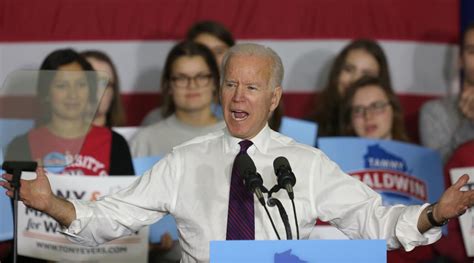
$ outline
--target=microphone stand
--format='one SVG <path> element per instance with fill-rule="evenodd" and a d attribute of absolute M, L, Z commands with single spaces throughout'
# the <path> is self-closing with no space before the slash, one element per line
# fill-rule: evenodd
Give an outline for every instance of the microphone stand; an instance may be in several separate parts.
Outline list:
<path fill-rule="evenodd" d="M 2 169 L 13 176 L 11 181 L 9 182 L 13 190 L 13 218 L 14 216 L 13 225 L 14 226 L 13 233 L 14 244 L 13 249 L 13 263 L 17 263 L 18 251 L 18 217 L 18 209 L 19 193 L 21 185 L 21 175 L 23 171 L 30 171 L 34 172 L 37 167 L 37 162 L 19 161 L 5 161 L 2 165 Z"/>
<path fill-rule="evenodd" d="M 297 240 L 301 239 L 300 238 L 299 228 L 298 223 L 296 210 L 295 206 L 294 199 L 291 199 L 293 209 L 294 217 L 295 224 L 297 233 Z"/>
<path fill-rule="evenodd" d="M 276 205 L 279 211 L 280 215 L 285 227 L 286 237 L 287 235 L 287 240 L 292 240 L 292 236 L 291 225 L 290 227 L 288 216 L 281 202 L 276 198 L 269 198 L 268 201 L 269 206 L 274 206 Z"/>
<path fill-rule="evenodd" d="M 276 235 L 279 241 L 281 238 L 277 230 L 272 218 L 264 201 L 262 202 L 259 200 L 262 206 L 263 206 L 270 221 Z M 268 191 L 262 184 L 261 188 L 263 189 L 261 189 L 263 193 L 268 193 Z"/>
<path fill-rule="evenodd" d="M 278 185 L 275 185 L 268 193 L 268 205 L 272 207 L 276 205 L 280 214 L 283 224 L 284 224 L 287 237 L 287 240 L 292 240 L 292 236 L 291 225 L 290 227 L 288 216 L 285 209 L 282 204 L 277 198 L 272 198 L 272 194 L 277 192 L 282 188 Z M 299 230 L 298 232 L 298 240 L 299 238 Z"/>

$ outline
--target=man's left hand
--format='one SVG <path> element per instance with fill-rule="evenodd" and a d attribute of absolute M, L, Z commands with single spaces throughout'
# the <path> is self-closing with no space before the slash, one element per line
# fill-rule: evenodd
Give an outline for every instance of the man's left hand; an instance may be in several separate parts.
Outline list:
<path fill-rule="evenodd" d="M 438 222 L 442 222 L 449 219 L 457 217 L 465 213 L 470 207 L 474 206 L 474 190 L 462 191 L 461 192 L 461 188 L 469 181 L 469 176 L 465 174 L 459 178 L 456 183 L 447 189 L 443 194 L 441 198 L 434 208 L 433 213 L 434 219 Z"/>

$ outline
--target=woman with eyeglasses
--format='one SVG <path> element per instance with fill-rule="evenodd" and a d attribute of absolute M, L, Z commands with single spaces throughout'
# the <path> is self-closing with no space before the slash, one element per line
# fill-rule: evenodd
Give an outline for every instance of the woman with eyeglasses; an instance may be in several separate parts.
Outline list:
<path fill-rule="evenodd" d="M 365 76 L 348 86 L 344 96 L 342 99 L 340 116 L 339 131 L 340 135 L 345 136 L 353 136 L 376 139 L 395 140 L 405 142 L 410 142 L 406 132 L 403 120 L 403 112 L 398 98 L 391 88 L 387 87 L 382 79 L 377 77 Z M 432 245 L 419 247 L 408 253 L 401 250 L 395 250 L 387 252 L 387 262 L 434 262 L 436 256 Z"/>
<path fill-rule="evenodd" d="M 387 60 L 384 52 L 380 45 L 375 41 L 370 39 L 357 39 L 352 41 L 342 49 L 335 58 L 330 70 L 327 83 L 316 102 L 317 106 L 314 113 L 307 119 L 318 123 L 318 136 L 339 136 L 339 127 L 340 105 L 343 97 L 346 92 L 348 87 L 357 80 L 364 76 L 378 77 L 383 83 L 385 87 L 391 89 L 391 84 Z"/>
<path fill-rule="evenodd" d="M 133 157 L 154 156 L 162 156 L 170 152 L 173 147 L 198 136 L 204 135 L 224 127 L 224 122 L 218 119 L 213 112 L 211 106 L 217 95 L 219 84 L 219 71 L 212 53 L 208 48 L 201 44 L 189 41 L 183 41 L 174 46 L 167 57 L 164 68 L 161 83 L 161 93 L 163 100 L 161 112 L 164 119 L 155 124 L 146 127 L 137 132 L 131 142 L 132 153 Z"/>
<path fill-rule="evenodd" d="M 405 141 L 409 141 L 405 129 L 403 119 L 403 113 L 398 99 L 391 88 L 386 87 L 380 78 L 366 76 L 361 78 L 349 86 L 346 91 L 341 104 L 340 129 L 340 134 L 346 136 L 356 136 L 368 138 Z"/>

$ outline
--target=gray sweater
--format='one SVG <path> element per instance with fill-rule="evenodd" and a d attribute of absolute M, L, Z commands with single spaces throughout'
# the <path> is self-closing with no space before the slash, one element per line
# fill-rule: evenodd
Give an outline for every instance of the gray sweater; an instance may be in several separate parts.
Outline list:
<path fill-rule="evenodd" d="M 134 136 L 130 142 L 132 155 L 135 158 L 149 156 L 163 156 L 171 151 L 176 146 L 196 137 L 210 133 L 225 127 L 225 123 L 221 121 L 213 125 L 207 126 L 192 126 L 179 121 L 174 114 L 167 118 L 152 125 L 141 128 Z"/>
<path fill-rule="evenodd" d="M 458 107 L 458 98 L 448 97 L 442 99 L 430 101 L 424 104 L 421 109 L 419 123 L 420 137 L 422 145 L 433 149 L 439 152 L 444 162 L 446 162 L 456 148 L 463 143 L 468 141 L 474 138 L 474 121 L 467 119 L 460 111 Z"/>

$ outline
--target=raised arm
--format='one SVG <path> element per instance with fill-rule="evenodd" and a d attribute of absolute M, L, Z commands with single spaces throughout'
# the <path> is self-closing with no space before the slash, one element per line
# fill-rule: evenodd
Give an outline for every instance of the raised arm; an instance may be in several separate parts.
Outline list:
<path fill-rule="evenodd" d="M 27 206 L 50 215 L 62 225 L 68 227 L 76 217 L 74 205 L 65 199 L 55 196 L 52 191 L 49 181 L 42 168 L 36 169 L 37 178 L 33 180 L 21 180 L 21 185 L 19 195 L 20 200 Z M 0 181 L 0 185 L 7 190 L 6 194 L 11 198 L 13 197 L 13 190 L 10 184 L 12 178 L 12 174 L 3 174 L 2 178 L 7 181 Z"/>
<path fill-rule="evenodd" d="M 465 191 L 461 191 L 461 188 L 469 181 L 469 176 L 465 174 L 453 185 L 446 190 L 443 194 L 438 203 L 435 204 L 432 208 L 432 220 L 439 224 L 448 220 L 459 216 L 465 213 L 470 207 L 474 206 L 474 190 Z M 428 212 L 429 206 L 420 214 L 418 221 L 418 230 L 423 233 L 436 225 L 431 224 L 428 218 Z"/>

